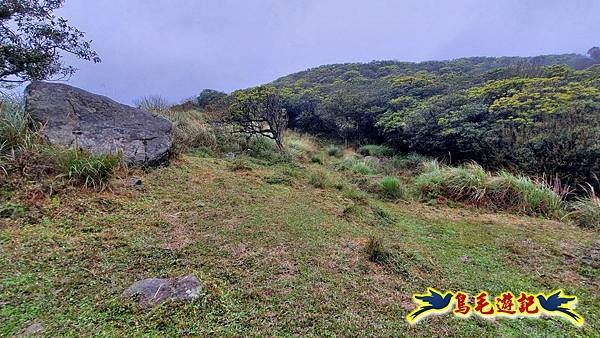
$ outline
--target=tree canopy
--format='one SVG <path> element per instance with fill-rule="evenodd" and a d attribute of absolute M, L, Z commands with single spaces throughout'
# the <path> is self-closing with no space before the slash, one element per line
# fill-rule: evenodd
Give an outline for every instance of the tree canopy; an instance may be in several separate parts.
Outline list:
<path fill-rule="evenodd" d="M 101 61 L 96 52 L 91 49 L 90 41 L 84 40 L 85 34 L 76 28 L 69 25 L 66 19 L 57 16 L 52 13 L 63 5 L 64 0 L 3 0 L 0 4 L 0 74 L 0 84 L 8 86 L 36 79 L 68 78 L 76 71 L 75 67 L 63 64 L 62 53 L 68 53 L 82 59 L 97 62 Z"/>
<path fill-rule="evenodd" d="M 246 90 L 237 91 L 232 94 L 233 99 L 229 109 L 229 114 L 226 115 L 226 120 L 232 123 L 238 132 L 251 136 L 258 135 L 273 139 L 276 143 L 281 153 L 286 154 L 283 141 L 284 134 L 288 121 L 288 115 L 282 104 L 281 98 L 278 90 L 272 86 L 261 86 Z"/>

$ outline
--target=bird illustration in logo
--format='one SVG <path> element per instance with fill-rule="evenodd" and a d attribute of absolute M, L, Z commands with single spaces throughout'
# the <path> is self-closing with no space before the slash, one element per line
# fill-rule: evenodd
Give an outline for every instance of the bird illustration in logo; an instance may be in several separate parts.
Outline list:
<path fill-rule="evenodd" d="M 577 303 L 577 296 L 568 296 L 564 294 L 562 290 L 558 290 L 549 296 L 546 296 L 542 294 L 537 295 L 537 298 L 542 309 L 549 315 L 560 315 L 576 324 L 576 325 L 581 326 L 583 323 L 583 317 L 575 312 L 571 306 Z"/>
<path fill-rule="evenodd" d="M 419 306 L 406 317 L 409 323 L 413 324 L 425 317 L 432 314 L 439 314 L 449 311 L 453 297 L 453 293 L 449 292 L 444 294 L 432 288 L 428 288 L 428 293 L 418 295 L 414 295 L 413 299 Z"/>

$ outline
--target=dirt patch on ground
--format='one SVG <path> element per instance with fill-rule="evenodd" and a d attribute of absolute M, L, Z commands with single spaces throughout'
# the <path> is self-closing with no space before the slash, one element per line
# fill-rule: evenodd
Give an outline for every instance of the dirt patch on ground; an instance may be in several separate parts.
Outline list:
<path fill-rule="evenodd" d="M 180 220 L 179 214 L 174 214 L 170 215 L 163 215 L 164 222 L 165 221 L 171 225 L 171 227 L 168 233 L 168 242 L 161 246 L 166 249 L 177 250 L 182 249 L 193 242 L 191 231 L 189 226 L 184 222 Z"/>
<path fill-rule="evenodd" d="M 285 245 L 280 244 L 275 246 L 269 247 L 262 251 L 263 255 L 265 256 L 265 260 L 267 264 L 277 267 L 277 271 L 276 274 L 278 279 L 292 279 L 298 276 L 298 264 L 291 258 Z"/>

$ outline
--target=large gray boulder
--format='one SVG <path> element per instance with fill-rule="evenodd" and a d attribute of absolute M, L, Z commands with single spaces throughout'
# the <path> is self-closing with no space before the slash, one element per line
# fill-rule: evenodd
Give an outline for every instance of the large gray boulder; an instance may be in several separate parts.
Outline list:
<path fill-rule="evenodd" d="M 35 81 L 26 88 L 26 108 L 33 120 L 43 125 L 43 133 L 52 144 L 87 149 L 93 153 L 114 154 L 121 151 L 126 161 L 130 164 L 149 166 L 155 166 L 167 164 L 172 144 L 172 123 L 166 119 L 132 107 L 118 103 L 107 97 L 90 93 L 81 89 L 64 84 Z"/>

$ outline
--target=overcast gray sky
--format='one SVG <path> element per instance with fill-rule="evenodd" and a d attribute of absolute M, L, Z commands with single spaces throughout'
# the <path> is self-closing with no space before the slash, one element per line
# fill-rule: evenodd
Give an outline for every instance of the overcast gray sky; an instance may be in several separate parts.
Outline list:
<path fill-rule="evenodd" d="M 584 54 L 591 46 L 600 44 L 600 0 L 269 0 L 68 0 L 59 13 L 86 33 L 103 60 L 100 64 L 74 62 L 80 70 L 71 80 L 71 84 L 128 103 L 144 95 L 159 94 L 174 102 L 196 95 L 204 88 L 230 91 L 269 82 L 281 76 L 324 64 L 381 60 L 424 61 L 473 56 L 532 55 L 575 52 Z"/>

